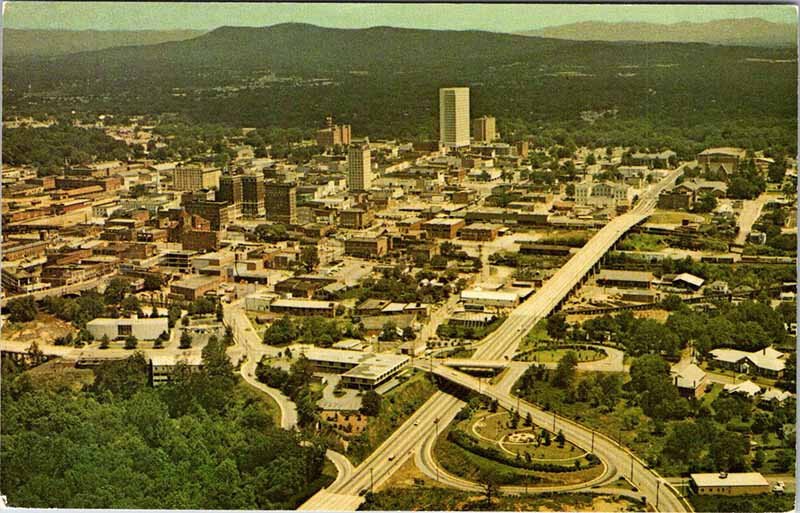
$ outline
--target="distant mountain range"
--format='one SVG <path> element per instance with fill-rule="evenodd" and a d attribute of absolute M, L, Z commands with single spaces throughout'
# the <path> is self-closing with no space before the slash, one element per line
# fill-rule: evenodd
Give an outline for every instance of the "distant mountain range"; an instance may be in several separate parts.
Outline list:
<path fill-rule="evenodd" d="M 109 31 L 87 30 L 79 31 L 53 30 L 3 29 L 3 52 L 5 57 L 16 57 L 37 56 L 46 57 L 86 51 L 99 50 L 112 47 L 155 44 L 164 42 L 185 40 L 202 35 L 206 31 L 190 30 L 181 30 L 161 31 L 153 30 L 131 31 Z"/>
<path fill-rule="evenodd" d="M 639 22 L 607 22 L 589 21 L 550 27 L 519 33 L 524 35 L 581 41 L 648 42 L 687 42 L 727 45 L 756 46 L 794 46 L 797 42 L 797 26 L 793 24 L 774 23 L 757 18 L 719 20 L 699 23 L 685 22 L 670 24 L 662 24 Z"/>

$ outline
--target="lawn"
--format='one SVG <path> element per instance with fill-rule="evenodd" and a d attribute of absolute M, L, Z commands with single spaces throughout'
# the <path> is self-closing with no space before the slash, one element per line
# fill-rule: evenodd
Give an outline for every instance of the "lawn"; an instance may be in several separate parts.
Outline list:
<path fill-rule="evenodd" d="M 570 348 L 560 348 L 556 349 L 541 349 L 528 352 L 521 354 L 517 360 L 529 362 L 548 363 L 557 363 L 567 352 L 572 351 L 577 354 L 579 362 L 587 362 L 601 360 L 607 356 L 604 351 L 596 349 L 584 349 L 578 350 Z"/>
<path fill-rule="evenodd" d="M 650 252 L 659 251 L 669 246 L 662 237 L 657 235 L 642 233 L 633 233 L 624 238 L 618 246 L 620 250 L 637 251 L 646 251 Z"/>
<path fill-rule="evenodd" d="M 518 432 L 528 432 L 538 436 L 542 427 L 538 426 L 528 427 L 524 425 L 524 418 L 516 430 L 508 426 L 511 417 L 508 412 L 494 413 L 494 414 L 486 412 L 482 414 L 476 414 L 470 419 L 460 422 L 458 427 L 474 438 L 476 432 L 482 437 L 495 441 L 503 440 L 503 447 L 513 454 L 518 452 L 523 456 L 527 453 L 531 455 L 533 460 L 571 459 L 580 458 L 585 453 L 567 441 L 562 448 L 554 441 L 555 433 L 551 437 L 552 441 L 550 445 L 526 443 L 513 443 L 507 440 L 508 435 Z M 482 439 L 478 441 L 482 445 L 500 447 L 497 443 L 491 443 Z"/>
<path fill-rule="evenodd" d="M 546 410 L 554 410 L 563 416 L 578 421 L 586 426 L 604 434 L 616 441 L 631 448 L 635 453 L 644 458 L 650 455 L 659 454 L 664 442 L 664 436 L 654 435 L 653 430 L 654 426 L 652 421 L 644 414 L 639 406 L 633 406 L 623 399 L 618 402 L 612 411 L 607 411 L 584 402 L 565 402 L 566 391 L 555 387 L 546 381 L 536 381 L 530 391 L 522 397 L 528 401 L 538 405 Z"/>
<path fill-rule="evenodd" d="M 450 441 L 447 436 L 453 426 L 441 433 L 434 448 L 434 454 L 438 463 L 451 474 L 475 481 L 480 481 L 482 475 L 493 475 L 499 485 L 526 485 L 531 487 L 570 484 L 576 484 L 594 479 L 603 472 L 603 466 L 599 465 L 568 472 L 554 472 L 534 471 L 505 464 L 469 451 Z"/>
<path fill-rule="evenodd" d="M 546 321 L 542 320 L 537 323 L 526 335 L 520 344 L 518 352 L 523 352 L 535 349 L 542 345 L 544 342 L 548 342 L 552 340 L 547 333 L 546 328 Z"/>
<path fill-rule="evenodd" d="M 665 210 L 656 210 L 647 220 L 648 223 L 657 224 L 675 224 L 680 225 L 684 219 L 688 220 L 690 222 L 696 222 L 703 223 L 706 219 L 704 216 L 685 212 Z"/>

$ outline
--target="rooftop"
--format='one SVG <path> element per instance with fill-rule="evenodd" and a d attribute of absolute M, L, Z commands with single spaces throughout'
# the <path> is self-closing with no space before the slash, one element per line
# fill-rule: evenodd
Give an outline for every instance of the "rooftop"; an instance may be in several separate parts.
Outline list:
<path fill-rule="evenodd" d="M 768 481 L 759 472 L 750 472 L 748 473 L 699 473 L 690 475 L 691 479 L 695 482 L 697 486 L 704 487 L 746 486 L 769 486 Z"/>
<path fill-rule="evenodd" d="M 654 278 L 653 274 L 649 272 L 639 271 L 617 270 L 611 270 L 603 269 L 598 276 L 598 280 L 624 281 L 639 282 L 652 282 Z"/>

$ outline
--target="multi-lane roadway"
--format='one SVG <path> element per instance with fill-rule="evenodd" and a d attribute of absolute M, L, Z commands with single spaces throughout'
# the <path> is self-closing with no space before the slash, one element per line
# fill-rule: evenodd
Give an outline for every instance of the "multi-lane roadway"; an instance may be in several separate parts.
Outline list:
<path fill-rule="evenodd" d="M 655 207 L 660 192 L 673 184 L 683 171 L 680 167 L 644 193 L 633 210 L 610 221 L 529 299 L 516 308 L 503 324 L 481 344 L 472 358 L 490 360 L 511 359 L 516 351 L 521 340 L 536 323 L 555 309 L 614 245 L 624 233 L 647 217 Z M 362 501 L 363 492 L 384 482 L 413 453 L 418 453 L 417 461 L 424 461 L 424 448 L 454 417 L 463 403 L 459 400 L 442 392 L 437 392 L 364 462 L 355 469 L 351 479 L 334 488 L 314 496 L 299 509 L 309 510 L 354 510 Z M 686 511 L 689 507 L 672 488 L 662 486 L 662 479 L 638 462 L 641 472 L 642 492 L 653 505 L 664 511 Z M 605 438 L 595 434 L 595 443 L 602 439 L 593 451 L 608 465 L 616 466 L 621 455 L 630 454 L 623 448 L 617 447 L 615 452 Z M 563 430 L 567 439 L 581 447 L 593 436 L 592 431 L 574 423 L 569 423 L 569 428 Z M 503 390 L 493 386 L 492 393 L 505 407 L 515 403 L 509 391 L 513 384 L 510 380 L 503 380 Z M 525 413 L 530 412 L 536 421 L 544 413 L 532 405 L 525 405 Z M 448 368 L 446 373 L 455 379 L 463 379 L 464 374 Z M 637 462 L 634 456 L 632 460 L 635 474 Z"/>

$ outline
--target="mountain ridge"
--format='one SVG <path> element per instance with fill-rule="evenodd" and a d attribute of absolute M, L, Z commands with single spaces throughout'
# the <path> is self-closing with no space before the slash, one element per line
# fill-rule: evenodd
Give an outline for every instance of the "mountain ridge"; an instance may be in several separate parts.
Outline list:
<path fill-rule="evenodd" d="M 203 35 L 208 31 L 196 30 L 75 30 L 23 29 L 4 28 L 3 33 L 3 56 L 12 58 L 23 57 L 51 57 L 86 51 L 93 51 L 122 46 L 130 46 L 156 44 L 164 42 L 185 40 Z"/>
<path fill-rule="evenodd" d="M 548 27 L 529 31 L 515 32 L 520 35 L 579 41 L 656 42 L 685 42 L 743 46 L 793 46 L 797 44 L 797 25 L 789 23 L 777 23 L 757 18 L 743 18 L 717 20 L 706 22 L 696 22 L 686 21 L 664 24 L 648 22 L 621 22 L 587 21 Z"/>

